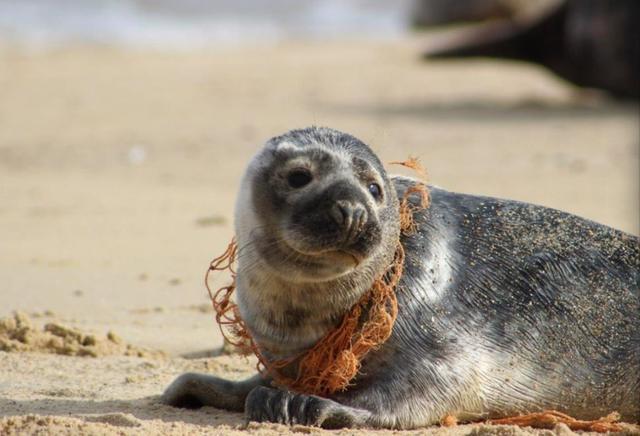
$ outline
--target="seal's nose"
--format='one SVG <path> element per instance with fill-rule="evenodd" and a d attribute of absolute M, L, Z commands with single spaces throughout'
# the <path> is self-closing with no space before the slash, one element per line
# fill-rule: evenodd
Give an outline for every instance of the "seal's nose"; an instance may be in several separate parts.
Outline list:
<path fill-rule="evenodd" d="M 344 237 L 345 242 L 349 243 L 354 241 L 361 232 L 367 219 L 367 211 L 363 205 L 349 201 L 343 200 L 339 200 L 335 202 L 330 211 L 330 215 L 338 227 Z"/>

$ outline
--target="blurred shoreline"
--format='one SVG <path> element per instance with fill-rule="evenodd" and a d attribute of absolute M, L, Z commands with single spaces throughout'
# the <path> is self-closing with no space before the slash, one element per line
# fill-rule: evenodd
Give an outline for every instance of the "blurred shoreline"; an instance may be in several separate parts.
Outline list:
<path fill-rule="evenodd" d="M 239 2 L 232 0 L 33 0 L 0 0 L 0 40 L 32 50 L 43 50 L 78 45 L 146 49 L 198 50 L 219 46 L 232 46 L 258 44 L 272 44 L 292 40 L 325 40 L 345 38 L 372 39 L 391 39 L 405 36 L 408 27 L 409 0 L 372 2 L 361 0 L 310 0 L 303 2 L 292 0 L 249 1 Z"/>

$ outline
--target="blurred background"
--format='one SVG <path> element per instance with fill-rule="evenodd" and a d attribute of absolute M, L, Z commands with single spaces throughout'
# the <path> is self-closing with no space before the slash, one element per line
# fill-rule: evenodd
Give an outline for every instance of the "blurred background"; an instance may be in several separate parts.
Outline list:
<path fill-rule="evenodd" d="M 450 190 L 516 199 L 562 209 L 637 235 L 639 231 L 639 126 L 636 82 L 637 35 L 627 35 L 627 19 L 637 18 L 637 1 L 582 0 L 583 7 L 563 1 L 255 0 L 0 0 L 0 318 L 17 309 L 38 317 L 52 317 L 95 331 L 114 329 L 130 342 L 190 357 L 220 344 L 202 279 L 209 260 L 223 251 L 233 232 L 233 204 L 245 164 L 267 139 L 290 129 L 316 124 L 346 131 L 369 143 L 385 162 L 418 155 L 427 169 L 430 182 Z M 518 58 L 518 62 L 483 57 Z"/>

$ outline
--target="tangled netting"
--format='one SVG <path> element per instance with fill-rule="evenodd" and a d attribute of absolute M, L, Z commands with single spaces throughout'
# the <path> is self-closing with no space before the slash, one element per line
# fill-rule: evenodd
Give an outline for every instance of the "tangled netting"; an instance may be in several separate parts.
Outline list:
<path fill-rule="evenodd" d="M 396 289 L 403 273 L 404 250 L 399 240 L 393 261 L 383 273 L 375 279 L 371 287 L 348 312 L 337 327 L 330 331 L 311 348 L 300 355 L 285 359 L 273 360 L 266 358 L 252 337 L 240 315 L 238 307 L 231 298 L 236 286 L 236 272 L 234 268 L 238 247 L 233 239 L 223 254 L 212 260 L 206 274 L 205 283 L 214 307 L 217 322 L 225 339 L 231 344 L 246 352 L 255 354 L 258 359 L 258 370 L 274 379 L 277 384 L 301 393 L 327 396 L 345 389 L 358 373 L 362 360 L 368 352 L 381 346 L 390 337 L 398 312 Z M 402 234 L 410 234 L 418 230 L 413 216 L 416 210 L 428 207 L 429 197 L 427 186 L 422 181 L 418 181 L 408 188 L 399 202 L 400 226 Z M 232 283 L 212 292 L 209 286 L 209 276 L 213 271 L 230 271 Z M 424 175 L 424 171 L 415 157 L 407 161 L 391 163 L 402 165 Z M 288 377 L 282 373 L 281 369 L 297 363 L 296 377 Z M 412 194 L 418 201 L 409 201 Z"/>
<path fill-rule="evenodd" d="M 616 432 L 620 432 L 625 429 L 625 425 L 620 423 L 621 416 L 618 412 L 613 412 L 606 416 L 595 420 L 579 420 L 555 410 L 546 410 L 542 412 L 533 413 L 496 419 L 485 420 L 488 424 L 499 425 L 513 425 L 521 427 L 529 427 L 543 429 L 551 429 L 555 428 L 557 424 L 566 424 L 571 430 L 603 433 Z M 439 422 L 442 427 L 453 427 L 458 425 L 458 419 L 453 415 L 447 414 Z"/>
<path fill-rule="evenodd" d="M 543 412 L 499 419 L 490 420 L 489 423 L 494 424 L 510 425 L 525 426 L 537 428 L 554 428 L 557 424 L 562 423 L 566 424 L 571 430 L 578 431 L 584 431 L 604 433 L 613 432 L 619 432 L 623 430 L 623 426 L 618 423 L 621 418 L 619 413 L 615 412 L 596 420 L 578 420 L 566 414 L 553 410 L 548 410 Z"/>

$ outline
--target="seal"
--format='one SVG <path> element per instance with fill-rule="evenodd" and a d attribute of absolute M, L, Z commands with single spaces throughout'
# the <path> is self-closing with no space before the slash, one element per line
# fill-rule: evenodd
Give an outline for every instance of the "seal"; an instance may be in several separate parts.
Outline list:
<path fill-rule="evenodd" d="M 398 315 L 389 339 L 362 359 L 360 371 L 346 389 L 323 397 L 287 390 L 261 374 L 237 383 L 209 375 L 189 373 L 181 375 L 167 388 L 161 399 L 166 404 L 181 407 L 211 406 L 245 413 L 249 420 L 321 426 L 327 428 L 354 426 L 413 428 L 436 423 L 447 414 L 462 420 L 501 417 L 553 408 L 581 419 L 594 419 L 617 410 L 625 420 L 640 420 L 640 299 L 638 287 L 639 238 L 558 210 L 515 201 L 455 193 L 431 186 L 429 208 L 414 210 L 416 232 L 400 235 L 399 200 L 416 181 L 405 177 L 389 177 L 373 150 L 353 136 L 326 128 L 294 130 L 270 140 L 247 167 L 237 201 L 235 220 L 238 246 L 237 305 L 257 346 L 272 358 L 287 358 L 305 351 L 336 326 L 392 260 L 399 240 L 404 250 L 404 272 L 396 289 Z"/>

